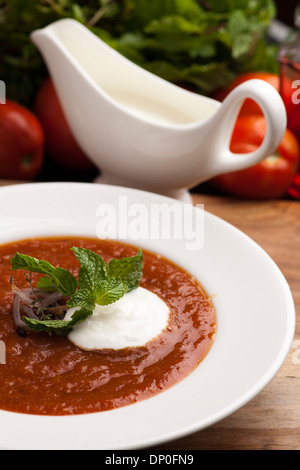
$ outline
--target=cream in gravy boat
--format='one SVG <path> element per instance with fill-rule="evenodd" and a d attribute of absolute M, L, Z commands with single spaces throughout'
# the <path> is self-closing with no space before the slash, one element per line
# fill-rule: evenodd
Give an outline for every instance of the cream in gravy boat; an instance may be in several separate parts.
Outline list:
<path fill-rule="evenodd" d="M 272 86 L 260 80 L 251 80 L 237 87 L 222 104 L 209 98 L 187 91 L 156 76 L 139 67 L 115 51 L 77 21 L 70 19 L 63 19 L 32 33 L 32 39 L 42 53 L 53 80 L 67 120 L 80 146 L 101 171 L 101 182 L 133 187 L 185 199 L 188 189 L 219 174 L 242 169 L 255 165 L 274 151 L 282 140 L 286 127 L 286 111 L 280 96 Z M 260 148 L 249 154 L 233 154 L 229 149 L 232 132 L 240 107 L 246 98 L 252 98 L 263 110 L 267 124 L 266 138 Z"/>

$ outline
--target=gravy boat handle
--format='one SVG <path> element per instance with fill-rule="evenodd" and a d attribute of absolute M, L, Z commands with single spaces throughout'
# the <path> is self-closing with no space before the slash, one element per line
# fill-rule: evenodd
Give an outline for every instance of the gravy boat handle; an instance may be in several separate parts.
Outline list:
<path fill-rule="evenodd" d="M 241 170 L 257 164 L 272 154 L 278 147 L 281 142 L 287 127 L 287 116 L 285 107 L 281 97 L 274 87 L 262 80 L 254 79 L 246 82 L 240 85 L 231 92 L 224 101 L 216 114 L 211 119 L 215 122 L 210 124 L 211 128 L 210 133 L 215 133 L 210 137 L 215 139 L 215 167 L 218 173 L 223 173 Z M 266 121 L 266 134 L 263 143 L 256 151 L 244 154 L 232 153 L 229 148 L 233 129 L 242 104 L 247 97 L 253 100 L 260 106 L 264 114 Z M 213 131 L 218 128 L 218 133 Z"/>

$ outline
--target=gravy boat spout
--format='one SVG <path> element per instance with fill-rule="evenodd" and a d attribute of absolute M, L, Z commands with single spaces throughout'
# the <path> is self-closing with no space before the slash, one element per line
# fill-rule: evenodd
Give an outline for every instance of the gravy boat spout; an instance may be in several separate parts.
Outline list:
<path fill-rule="evenodd" d="M 260 80 L 251 80 L 241 85 L 232 92 L 222 104 L 216 101 L 185 90 L 148 72 L 129 61 L 98 38 L 84 26 L 72 19 L 63 19 L 32 33 L 32 39 L 44 57 L 70 127 L 80 146 L 101 171 L 101 182 L 132 187 L 183 198 L 188 189 L 219 174 L 246 168 L 256 164 L 273 152 L 282 140 L 286 127 L 286 112 L 281 98 L 272 86 Z M 229 149 L 232 132 L 240 108 L 245 98 L 252 98 L 263 110 L 267 125 L 265 140 L 259 149 L 249 154 L 232 154 Z"/>

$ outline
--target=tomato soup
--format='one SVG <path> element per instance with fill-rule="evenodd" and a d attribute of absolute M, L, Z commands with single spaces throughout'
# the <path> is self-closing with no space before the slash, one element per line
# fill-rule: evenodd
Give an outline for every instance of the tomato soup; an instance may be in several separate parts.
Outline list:
<path fill-rule="evenodd" d="M 119 242 L 85 238 L 57 238 L 30 239 L 0 246 L 0 340 L 5 343 L 6 353 L 6 364 L 0 364 L 0 409 L 16 412 L 40 415 L 72 415 L 105 411 L 131 404 L 150 397 L 169 388 L 180 381 L 195 369 L 208 352 L 214 340 L 216 328 L 215 311 L 211 300 L 199 283 L 187 272 L 159 255 L 143 250 L 144 258 L 143 276 L 140 285 L 161 297 L 169 305 L 170 313 L 168 325 L 160 334 L 141 347 L 131 347 L 118 350 L 106 349 L 95 351 L 83 351 L 69 341 L 67 337 L 33 331 L 24 336 L 18 334 L 13 319 L 12 310 L 14 295 L 10 287 L 10 260 L 17 252 L 49 261 L 53 265 L 67 269 L 77 276 L 79 265 L 71 250 L 73 246 L 84 247 L 96 252 L 107 262 L 111 259 L 132 256 L 138 252 L 136 248 Z M 12 274 L 18 287 L 27 287 L 24 271 L 17 271 Z M 33 274 L 34 283 L 41 275 Z"/>

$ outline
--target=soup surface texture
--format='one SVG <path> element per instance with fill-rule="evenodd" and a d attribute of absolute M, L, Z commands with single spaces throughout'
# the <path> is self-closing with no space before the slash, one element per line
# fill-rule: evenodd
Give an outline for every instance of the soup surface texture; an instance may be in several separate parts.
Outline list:
<path fill-rule="evenodd" d="M 73 246 L 84 247 L 98 253 L 107 263 L 110 259 L 136 255 L 136 247 L 113 241 L 83 238 L 59 238 L 30 239 L 0 246 L 0 340 L 4 341 L 6 352 L 6 363 L 0 365 L 0 409 L 22 413 L 45 415 L 70 415 L 104 411 L 131 404 L 150 397 L 174 385 L 193 371 L 208 352 L 214 340 L 216 327 L 214 306 L 204 290 L 194 278 L 182 269 L 160 256 L 144 250 L 144 263 L 143 276 L 140 285 L 161 297 L 168 305 L 171 311 L 168 326 L 156 337 L 141 347 L 124 348 L 119 350 L 107 349 L 96 351 L 83 351 L 70 342 L 67 337 L 33 332 L 24 337 L 18 334 L 13 321 L 12 308 L 14 295 L 10 288 L 10 259 L 18 252 L 46 260 L 55 266 L 59 266 L 69 270 L 77 277 L 79 268 L 79 264 L 71 250 Z M 13 276 L 18 287 L 28 287 L 23 271 L 14 271 Z M 41 277 L 37 274 L 33 274 L 33 283 Z"/>

